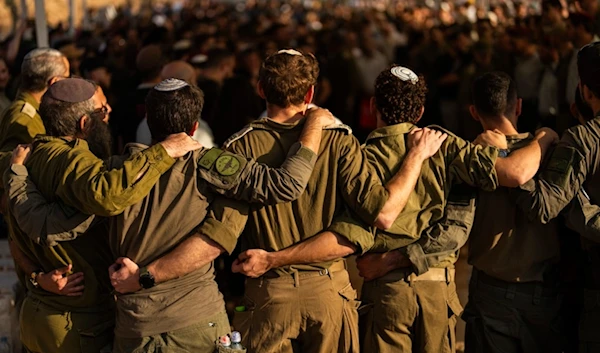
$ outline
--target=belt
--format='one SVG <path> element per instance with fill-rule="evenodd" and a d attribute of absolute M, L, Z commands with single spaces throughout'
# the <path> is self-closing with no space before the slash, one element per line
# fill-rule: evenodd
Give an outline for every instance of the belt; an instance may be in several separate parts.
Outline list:
<path fill-rule="evenodd" d="M 423 274 L 418 276 L 410 269 L 406 268 L 402 268 L 391 272 L 384 276 L 385 280 L 395 281 L 404 280 L 408 282 L 430 281 L 434 281 L 450 283 L 455 280 L 455 270 L 450 268 L 430 268 L 427 272 Z"/>
<path fill-rule="evenodd" d="M 544 296 L 553 296 L 557 294 L 557 287 L 549 283 L 540 281 L 519 283 L 504 281 L 493 277 L 479 270 L 473 269 L 473 278 L 475 278 L 477 282 L 487 285 L 503 289 L 510 289 L 516 292 L 533 295 L 538 294 Z"/>
<path fill-rule="evenodd" d="M 320 270 L 305 270 L 289 269 L 290 273 L 284 274 L 275 270 L 271 270 L 265 273 L 262 277 L 268 279 L 285 277 L 292 276 L 304 277 L 323 276 L 328 275 L 331 273 L 342 271 L 347 269 L 346 260 L 340 260 L 333 263 L 329 268 Z"/>

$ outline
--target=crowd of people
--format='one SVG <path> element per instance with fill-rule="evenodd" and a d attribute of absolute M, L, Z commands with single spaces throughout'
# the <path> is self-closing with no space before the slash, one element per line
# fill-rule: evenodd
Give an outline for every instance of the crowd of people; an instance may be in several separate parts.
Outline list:
<path fill-rule="evenodd" d="M 2 173 L 3 212 L 12 253 L 26 294 L 19 303 L 21 339 L 25 352 L 223 352 L 218 339 L 238 329 L 248 352 L 455 352 L 455 325 L 460 316 L 467 323 L 466 352 L 599 352 L 597 299 L 600 282 L 597 169 L 600 128 L 595 118 L 600 111 L 600 11 L 596 0 L 546 0 L 541 3 L 498 3 L 485 10 L 468 3 L 441 3 L 435 8 L 402 2 L 376 8 L 359 8 L 330 3 L 251 2 L 227 4 L 204 2 L 143 10 L 135 15 L 123 8 L 112 16 L 94 12 L 73 39 L 61 26 L 50 31 L 51 48 L 37 48 L 29 23 L 22 23 L 0 48 L 0 169 Z M 454 263 L 468 239 L 468 262 L 474 266 L 467 307 L 463 310 L 456 294 Z M 360 299 L 351 283 L 344 258 L 354 254 L 364 283 Z M 240 296 L 227 313 L 223 296 Z"/>

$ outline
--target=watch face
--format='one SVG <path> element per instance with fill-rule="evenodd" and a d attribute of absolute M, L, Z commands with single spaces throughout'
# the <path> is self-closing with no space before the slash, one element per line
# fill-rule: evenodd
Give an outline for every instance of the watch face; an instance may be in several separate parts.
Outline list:
<path fill-rule="evenodd" d="M 146 289 L 149 288 L 153 287 L 155 285 L 155 281 L 153 276 L 149 273 L 145 273 L 141 275 L 139 281 L 141 286 Z"/>

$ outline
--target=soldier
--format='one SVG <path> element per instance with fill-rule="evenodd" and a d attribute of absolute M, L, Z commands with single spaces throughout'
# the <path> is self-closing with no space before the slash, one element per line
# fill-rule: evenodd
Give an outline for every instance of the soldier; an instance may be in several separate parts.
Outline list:
<path fill-rule="evenodd" d="M 244 200 L 271 204 L 295 199 L 304 189 L 312 170 L 320 141 L 322 126 L 334 121 L 327 112 L 311 110 L 298 146 L 292 148 L 290 156 L 280 169 L 269 168 L 218 149 L 200 150 L 177 161 L 173 168 L 162 176 L 148 196 L 119 215 L 111 218 L 109 240 L 113 258 L 123 256 L 110 271 L 115 272 L 118 267 L 129 268 L 133 260 L 148 267 L 136 268 L 139 279 L 131 289 L 120 287 L 116 288 L 123 293 L 141 291 L 127 295 L 118 295 L 115 352 L 129 352 L 141 349 L 152 351 L 175 345 L 188 351 L 213 352 L 217 338 L 230 331 L 222 297 L 214 281 L 212 260 L 225 251 L 232 252 L 239 234 L 227 224 L 214 220 L 214 214 L 229 214 L 228 207 L 208 210 L 209 203 L 216 197 L 215 191 Z M 61 241 L 73 240 L 86 231 L 91 217 L 84 215 L 68 216 L 56 203 L 41 209 L 47 201 L 33 190 L 25 196 L 26 169 L 10 175 L 8 181 L 13 213 L 20 226 L 33 236 L 44 232 L 44 238 L 36 240 L 44 245 L 56 246 Z M 187 131 L 191 136 L 198 125 L 197 120 L 202 108 L 202 92 L 180 80 L 166 80 L 151 90 L 147 98 L 148 120 L 154 140 L 161 141 L 172 131 Z M 179 266 L 155 267 L 159 257 L 173 249 L 176 254 L 189 248 L 191 244 L 198 244 L 196 251 L 203 254 L 203 258 L 184 268 Z M 110 161 L 114 168 L 122 162 L 122 158 L 114 157 Z M 130 146 L 132 154 L 146 146 Z M 188 217 L 186 210 L 196 211 L 195 217 Z M 189 269 L 185 276 L 176 272 Z M 189 233 L 199 232 L 190 238 Z"/>
<path fill-rule="evenodd" d="M 532 177 L 537 170 L 543 153 L 555 137 L 542 130 L 527 146 L 505 158 L 497 158 L 498 151 L 494 148 L 475 146 L 453 135 L 444 142 L 439 152 L 432 157 L 424 167 L 406 206 L 390 229 L 377 232 L 375 243 L 370 252 L 358 261 L 359 269 L 366 276 L 361 300 L 366 304 L 365 315 L 361 317 L 362 352 L 395 352 L 399 351 L 450 352 L 455 350 L 454 328 L 458 316 L 462 310 L 456 292 L 453 267 L 460 243 L 466 241 L 466 235 L 437 223 L 444 219 L 459 221 L 458 227 L 464 229 L 469 227 L 469 218 L 461 219 L 457 215 L 443 211 L 448 203 L 457 203 L 472 209 L 469 193 L 455 193 L 452 198 L 448 196 L 453 185 L 462 183 L 493 192 L 498 185 L 514 187 Z M 402 141 L 422 116 L 426 90 L 424 79 L 407 68 L 395 67 L 380 74 L 375 85 L 375 96 L 372 106 L 380 127 L 369 135 L 365 148 L 382 181 L 388 180 L 405 152 L 396 146 L 404 146 Z M 439 249 L 435 254 L 424 254 L 423 245 Z M 451 242 L 453 247 L 442 253 L 442 242 Z"/>
<path fill-rule="evenodd" d="M 577 54 L 577 65 L 579 77 L 579 87 L 582 99 L 592 110 L 595 118 L 582 125 L 571 128 L 564 133 L 557 147 L 553 150 L 546 168 L 541 171 L 539 178 L 521 187 L 524 191 L 517 200 L 521 209 L 529 214 L 532 219 L 538 219 L 545 223 L 556 217 L 573 199 L 581 200 L 579 192 L 584 187 L 593 204 L 598 204 L 600 199 L 600 187 L 598 183 L 600 155 L 597 150 L 600 143 L 600 87 L 600 68 L 598 59 L 600 58 L 600 42 L 596 42 L 582 48 Z M 600 240 L 596 234 L 582 233 L 582 246 L 585 254 L 584 291 L 583 310 L 581 318 L 579 335 L 581 352 L 594 352 L 600 350 L 600 339 L 597 334 L 597 329 L 600 323 L 600 316 L 597 309 L 598 298 L 600 297 L 600 248 L 598 244 Z M 595 219 L 594 214 L 586 213 L 584 219 L 591 222 Z"/>
<path fill-rule="evenodd" d="M 85 141 L 78 139 L 98 135 L 108 135 L 108 127 L 102 121 L 106 116 L 98 100 L 93 98 L 97 88 L 91 83 L 80 79 L 66 79 L 53 84 L 43 96 L 39 111 L 48 135 L 34 139 L 34 150 L 27 162 L 33 180 L 39 188 L 42 195 L 52 201 L 59 198 L 72 207 L 76 207 L 90 214 L 96 213 L 105 216 L 120 213 L 127 207 L 143 198 L 150 190 L 159 177 L 175 163 L 175 159 L 200 146 L 187 136 L 172 136 L 159 144 L 133 156 L 124 162 L 121 168 L 108 170 L 103 161 L 94 156 Z M 75 241 L 50 247 L 39 247 L 18 225 L 9 212 L 10 244 L 20 279 L 30 279 L 26 285 L 29 291 L 21 312 L 21 329 L 23 345 L 31 352 L 80 352 L 83 346 L 97 352 L 112 340 L 111 328 L 114 323 L 114 302 L 105 269 L 112 261 L 106 245 L 106 228 L 96 226 L 86 241 Z M 83 273 L 87 290 L 77 297 L 62 297 L 43 290 L 37 281 L 41 274 L 72 264 L 73 270 Z M 40 267 L 32 267 L 30 263 L 18 263 L 23 258 L 32 260 Z"/>
<path fill-rule="evenodd" d="M 43 135 L 46 131 L 38 111 L 42 97 L 50 85 L 71 75 L 68 59 L 58 51 L 53 49 L 44 48 L 31 51 L 25 57 L 21 69 L 21 83 L 18 96 L 4 114 L 0 123 L 0 151 L 11 151 L 19 144 L 30 144 L 37 135 Z"/>
<path fill-rule="evenodd" d="M 557 265 L 560 255 L 559 249 L 558 222 L 551 222 L 545 225 L 537 221 L 530 222 L 526 215 L 517 208 L 508 189 L 500 189 L 493 192 L 479 192 L 476 215 L 469 246 L 469 262 L 473 267 L 469 291 L 469 299 L 463 318 L 467 323 L 466 352 L 561 352 L 560 334 L 557 330 L 560 304 L 558 289 L 559 278 Z M 516 130 L 521 101 L 517 97 L 516 86 L 509 76 L 503 73 L 495 72 L 478 77 L 473 84 L 473 103 L 471 113 L 474 119 L 480 122 L 485 130 L 498 131 L 507 137 L 507 150 L 512 154 L 534 138 L 529 134 L 519 134 Z"/>

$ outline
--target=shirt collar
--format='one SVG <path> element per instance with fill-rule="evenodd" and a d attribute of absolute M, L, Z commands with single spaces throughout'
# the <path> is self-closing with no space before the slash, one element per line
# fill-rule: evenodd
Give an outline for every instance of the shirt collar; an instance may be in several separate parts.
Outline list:
<path fill-rule="evenodd" d="M 22 100 L 28 103 L 34 107 L 39 114 L 39 109 L 40 103 L 29 93 L 20 91 L 17 96 L 15 100 Z"/>
<path fill-rule="evenodd" d="M 416 125 L 407 122 L 405 123 L 395 124 L 379 128 L 371 132 L 367 138 L 367 141 L 374 139 L 381 138 L 406 134 L 415 128 L 416 128 Z"/>

